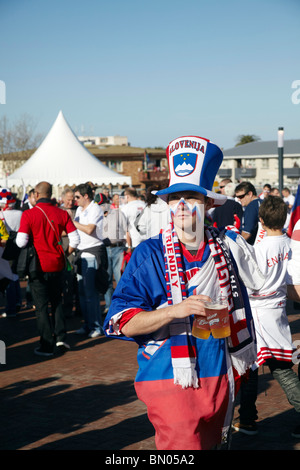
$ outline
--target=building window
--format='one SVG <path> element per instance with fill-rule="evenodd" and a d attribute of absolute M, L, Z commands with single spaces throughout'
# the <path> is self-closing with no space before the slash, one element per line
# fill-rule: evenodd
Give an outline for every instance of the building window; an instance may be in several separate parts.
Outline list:
<path fill-rule="evenodd" d="M 123 168 L 122 161 L 108 161 L 108 167 L 113 170 L 118 172 L 122 172 L 123 170 Z"/>
<path fill-rule="evenodd" d="M 265 158 L 264 159 L 263 157 L 262 162 L 261 168 L 264 169 L 268 169 L 269 167 L 269 159 Z"/>
<path fill-rule="evenodd" d="M 256 168 L 256 164 L 255 159 L 246 159 L 245 162 L 245 167 L 248 168 Z"/>

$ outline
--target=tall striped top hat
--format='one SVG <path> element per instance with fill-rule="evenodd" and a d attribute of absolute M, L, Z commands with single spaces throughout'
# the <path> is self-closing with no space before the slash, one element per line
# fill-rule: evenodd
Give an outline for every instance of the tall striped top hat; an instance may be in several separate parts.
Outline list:
<path fill-rule="evenodd" d="M 226 196 L 212 191 L 213 186 L 216 175 L 223 160 L 223 154 L 219 147 L 218 147 L 207 139 L 195 136 L 184 136 L 171 141 L 167 148 L 166 152 L 168 160 L 170 177 L 169 186 L 166 188 L 156 192 L 156 195 L 166 201 L 169 194 L 176 192 L 187 191 L 193 191 L 198 192 L 213 199 L 215 205 L 221 205 L 228 200 Z"/>

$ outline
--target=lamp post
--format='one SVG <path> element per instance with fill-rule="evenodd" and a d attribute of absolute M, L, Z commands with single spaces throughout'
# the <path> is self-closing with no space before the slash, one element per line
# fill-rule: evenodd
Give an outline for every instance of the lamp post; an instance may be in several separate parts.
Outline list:
<path fill-rule="evenodd" d="M 283 159 L 284 139 L 284 128 L 279 126 L 278 131 L 278 171 L 279 185 L 279 189 L 280 195 L 282 195 L 283 183 Z"/>

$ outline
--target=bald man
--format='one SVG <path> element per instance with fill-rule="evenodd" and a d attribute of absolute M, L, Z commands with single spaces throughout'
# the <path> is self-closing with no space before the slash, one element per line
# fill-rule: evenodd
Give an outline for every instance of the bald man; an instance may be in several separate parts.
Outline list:
<path fill-rule="evenodd" d="M 79 235 L 67 211 L 62 210 L 51 203 L 52 187 L 50 183 L 43 181 L 36 185 L 34 190 L 36 205 L 30 210 L 23 212 L 16 240 L 17 245 L 22 249 L 32 242 L 37 255 L 38 267 L 35 276 L 29 275 L 29 282 L 36 310 L 37 325 L 40 336 L 40 346 L 34 350 L 36 355 L 43 356 L 53 356 L 56 347 L 61 353 L 67 351 L 70 347 L 66 342 L 66 326 L 62 306 L 63 275 L 65 267 L 65 255 L 61 242 L 61 236 L 63 232 L 67 233 L 69 240 L 68 252 L 66 254 L 71 254 L 79 244 Z M 52 316 L 51 320 L 48 310 L 48 303 L 51 303 Z"/>

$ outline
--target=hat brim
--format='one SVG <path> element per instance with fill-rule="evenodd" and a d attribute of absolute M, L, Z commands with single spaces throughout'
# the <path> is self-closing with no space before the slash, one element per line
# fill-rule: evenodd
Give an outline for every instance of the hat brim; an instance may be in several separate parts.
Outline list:
<path fill-rule="evenodd" d="M 159 196 L 163 201 L 167 202 L 168 195 L 173 193 L 185 191 L 193 191 L 204 195 L 214 200 L 214 205 L 222 205 L 227 201 L 227 196 L 208 190 L 199 186 L 185 183 L 178 183 L 166 188 L 158 191 L 152 191 L 152 194 Z"/>

